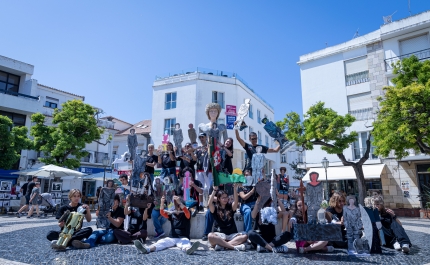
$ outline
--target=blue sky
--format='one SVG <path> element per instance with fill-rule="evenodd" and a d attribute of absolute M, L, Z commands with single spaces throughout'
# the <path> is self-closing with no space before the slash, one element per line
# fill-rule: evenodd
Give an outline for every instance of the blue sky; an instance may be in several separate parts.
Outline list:
<path fill-rule="evenodd" d="M 0 2 L 2 31 L 0 45 L 0 54 L 35 66 L 34 77 L 39 83 L 84 96 L 86 102 L 103 109 L 108 114 L 132 123 L 151 118 L 152 84 L 156 75 L 199 66 L 238 73 L 259 94 L 275 108 L 275 119 L 280 121 L 290 110 L 302 113 L 300 83 L 300 70 L 296 63 L 301 55 L 324 48 L 326 43 L 330 46 L 350 40 L 359 27 L 360 36 L 375 30 L 383 23 L 382 17 L 397 11 L 392 19 L 397 20 L 409 16 L 407 0 L 400 0 L 286 1 L 141 1 L 4 1 Z M 430 1 L 411 0 L 411 13 L 416 14 L 430 9 Z"/>

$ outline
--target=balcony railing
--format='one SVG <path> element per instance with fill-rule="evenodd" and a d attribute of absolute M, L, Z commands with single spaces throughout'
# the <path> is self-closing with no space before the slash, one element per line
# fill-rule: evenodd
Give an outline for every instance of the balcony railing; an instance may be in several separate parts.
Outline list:
<path fill-rule="evenodd" d="M 109 129 L 114 129 L 114 123 L 112 121 L 104 120 L 97 120 L 97 125 L 101 127 L 103 127 Z"/>
<path fill-rule="evenodd" d="M 366 82 L 369 82 L 369 71 L 362 71 L 364 72 L 360 72 L 348 75 L 345 76 L 345 80 L 346 86 L 349 86 L 358 84 Z"/>
<path fill-rule="evenodd" d="M 5 89 L 0 89 L 0 93 L 5 94 L 11 95 L 14 96 L 21 97 L 32 100 L 39 100 L 39 97 L 36 97 L 20 93 L 12 91 L 4 90 Z"/>
<path fill-rule="evenodd" d="M 366 109 L 361 109 L 357 110 L 349 111 L 350 112 L 348 113 L 356 118 L 356 121 L 366 120 L 373 119 L 375 118 L 375 114 L 373 112 L 373 108 L 364 108 Z"/>
<path fill-rule="evenodd" d="M 407 54 L 386 59 L 385 60 L 386 71 L 394 69 L 393 68 L 393 64 L 397 63 L 396 62 L 405 58 L 408 58 L 414 55 L 421 61 L 426 60 L 430 58 L 430 49 L 426 49 L 422 50 Z"/>
<path fill-rule="evenodd" d="M 354 160 L 358 160 L 363 156 L 366 151 L 366 148 L 353 148 L 353 154 Z M 377 157 L 374 153 L 375 146 L 371 146 L 371 149 L 369 155 L 369 159 L 378 159 L 378 155 Z"/>

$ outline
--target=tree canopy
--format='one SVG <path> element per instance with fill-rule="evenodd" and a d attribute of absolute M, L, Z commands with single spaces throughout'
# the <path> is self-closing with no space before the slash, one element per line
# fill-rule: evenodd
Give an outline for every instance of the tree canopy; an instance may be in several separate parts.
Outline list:
<path fill-rule="evenodd" d="M 21 150 L 30 149 L 32 148 L 32 141 L 28 137 L 27 133 L 28 131 L 25 126 L 13 126 L 12 120 L 5 116 L 0 115 L 0 168 L 5 169 L 11 169 L 14 164 L 20 159 L 20 154 Z"/>
<path fill-rule="evenodd" d="M 373 145 L 376 146 L 375 153 L 387 157 L 392 149 L 395 155 L 399 159 L 408 155 L 411 149 L 423 153 L 430 154 L 430 67 L 430 61 L 421 62 L 414 56 L 395 63 L 393 73 L 397 76 L 391 80 L 395 86 L 390 86 L 384 87 L 385 96 L 378 98 L 380 105 L 380 109 L 377 119 L 373 124 L 374 128 L 374 141 Z"/>
<path fill-rule="evenodd" d="M 43 151 L 46 157 L 39 159 L 46 164 L 52 164 L 60 166 L 64 166 L 72 169 L 80 166 L 80 159 L 89 154 L 85 150 L 85 146 L 93 141 L 98 142 L 105 129 L 98 127 L 96 117 L 98 111 L 94 107 L 79 100 L 71 100 L 62 104 L 62 109 L 54 109 L 52 126 L 45 124 L 45 116 L 40 113 L 33 114 L 31 118 L 34 125 L 31 129 L 31 134 L 34 138 L 34 146 L 37 151 Z"/>

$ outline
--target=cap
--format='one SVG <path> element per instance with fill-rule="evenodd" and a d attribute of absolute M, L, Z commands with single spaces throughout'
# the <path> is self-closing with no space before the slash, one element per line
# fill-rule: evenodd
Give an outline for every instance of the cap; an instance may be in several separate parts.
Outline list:
<path fill-rule="evenodd" d="M 201 133 L 200 132 L 199 137 L 204 136 L 206 137 L 207 136 L 206 133 Z"/>

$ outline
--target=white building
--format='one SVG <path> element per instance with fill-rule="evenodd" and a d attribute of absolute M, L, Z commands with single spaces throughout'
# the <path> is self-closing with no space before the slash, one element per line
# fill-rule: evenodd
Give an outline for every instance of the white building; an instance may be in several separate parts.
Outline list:
<path fill-rule="evenodd" d="M 166 129 L 169 133 L 175 128 L 175 124 L 180 123 L 184 138 L 183 145 L 190 141 L 188 135 L 188 125 L 193 124 L 198 135 L 198 124 L 209 122 L 205 110 L 205 106 L 209 103 L 214 102 L 219 103 L 222 107 L 222 112 L 219 117 L 218 124 L 225 124 L 226 120 L 226 105 L 234 105 L 238 109 L 245 99 L 251 99 L 251 107 L 248 115 L 245 119 L 246 123 L 249 127 L 240 132 L 242 138 L 249 143 L 249 131 L 257 133 L 259 141 L 258 143 L 272 148 L 276 145 L 264 129 L 261 120 L 265 117 L 272 121 L 274 120 L 274 109 L 251 89 L 244 80 L 235 73 L 199 68 L 188 71 L 184 71 L 156 78 L 153 85 L 152 123 L 151 138 L 156 147 L 161 144 L 163 134 Z M 228 130 L 228 137 L 234 138 L 234 146 L 233 167 L 243 168 L 244 162 L 245 152 L 236 139 L 234 130 Z M 267 163 L 267 173 L 269 168 L 276 168 L 279 174 L 279 167 L 280 154 L 266 154 Z M 169 140 L 173 142 L 172 135 Z"/>
<path fill-rule="evenodd" d="M 333 46 L 301 56 L 298 63 L 301 70 L 302 96 L 304 113 L 314 104 L 321 101 L 342 115 L 349 113 L 357 118 L 349 130 L 359 132 L 357 140 L 351 147 L 345 150 L 344 154 L 348 160 L 354 161 L 359 159 L 365 150 L 365 142 L 378 106 L 377 97 L 383 94 L 382 87 L 393 84 L 389 81 L 393 78 L 391 63 L 414 54 L 420 59 L 425 60 L 430 57 L 430 44 L 429 40 L 430 24 L 430 12 L 426 12 L 383 25 L 377 30 L 338 45 Z M 392 157 L 380 158 L 372 154 L 373 147 L 369 159 L 364 167 L 367 189 L 381 189 L 385 200 L 390 208 L 406 208 L 419 207 L 420 203 L 417 197 L 422 184 L 429 184 L 429 176 L 425 169 L 430 167 L 430 157 L 417 154 L 398 161 Z M 330 187 L 338 190 L 342 189 L 348 192 L 357 193 L 354 182 L 355 176 L 352 170 L 341 166 L 339 159 L 336 155 L 329 155 L 316 146 L 314 150 L 306 152 L 307 165 L 311 170 L 320 172 L 320 179 L 325 179 L 324 171 L 321 167 L 321 161 L 325 156 L 331 162 L 328 171 Z"/>

